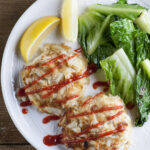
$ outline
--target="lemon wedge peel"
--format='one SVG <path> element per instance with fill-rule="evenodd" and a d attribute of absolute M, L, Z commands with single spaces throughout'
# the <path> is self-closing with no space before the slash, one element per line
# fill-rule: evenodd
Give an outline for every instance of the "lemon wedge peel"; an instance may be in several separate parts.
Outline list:
<path fill-rule="evenodd" d="M 69 41 L 70 42 L 75 42 L 77 40 L 78 32 L 78 4 L 77 0 L 64 0 L 63 3 L 61 13 L 61 18 L 62 18 L 61 22 L 62 34 L 65 40 Z"/>
<path fill-rule="evenodd" d="M 21 54 L 26 63 L 29 62 L 29 61 L 36 52 L 38 50 L 38 46 L 40 45 L 42 40 L 58 25 L 60 21 L 60 18 L 52 16 L 46 16 L 48 17 L 43 17 L 39 19 L 32 23 L 24 33 L 22 37 L 20 42 L 20 46 Z"/>

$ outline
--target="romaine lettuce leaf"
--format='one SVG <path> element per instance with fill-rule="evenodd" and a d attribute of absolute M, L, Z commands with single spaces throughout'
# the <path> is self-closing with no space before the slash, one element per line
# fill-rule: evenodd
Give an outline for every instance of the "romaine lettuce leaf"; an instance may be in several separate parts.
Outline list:
<path fill-rule="evenodd" d="M 136 56 L 137 54 L 136 59 L 136 69 L 138 69 L 141 61 L 145 60 L 146 58 L 150 58 L 150 42 L 147 34 L 144 32 L 140 30 L 136 30 L 134 33 L 135 46 L 136 52 Z"/>
<path fill-rule="evenodd" d="M 79 18 L 78 33 L 78 40 L 83 50 L 85 56 L 88 58 L 89 54 L 88 56 L 87 49 L 87 37 L 89 33 L 91 30 L 92 29 L 93 29 L 98 22 L 99 26 L 100 24 L 104 19 L 105 17 L 99 13 L 94 11 L 86 11 L 86 12 L 82 14 Z"/>
<path fill-rule="evenodd" d="M 107 16 L 103 22 L 102 23 L 102 24 L 97 23 L 97 25 L 90 31 L 88 36 L 87 39 L 87 51 L 90 56 L 97 48 L 100 44 L 101 41 L 103 37 L 103 35 L 105 31 L 109 26 L 109 25 L 111 22 L 111 15 L 110 15 L 108 16 Z"/>
<path fill-rule="evenodd" d="M 149 112 L 150 112 L 150 80 L 141 68 L 139 68 L 136 76 L 136 100 L 139 112 L 139 116 L 136 121 L 136 126 L 141 126 L 147 121 Z"/>
<path fill-rule="evenodd" d="M 135 57 L 134 44 L 133 31 L 135 30 L 134 27 L 133 22 L 131 20 L 127 19 L 120 19 L 122 20 L 112 22 L 110 25 L 110 28 L 111 36 L 113 40 L 113 41 L 117 48 L 123 48 L 130 60 L 133 65 L 135 64 Z"/>
<path fill-rule="evenodd" d="M 149 59 L 145 59 L 145 60 L 141 62 L 141 65 L 145 73 L 145 75 L 146 73 L 148 77 L 150 80 L 150 60 Z"/>
<path fill-rule="evenodd" d="M 89 62 L 92 63 L 96 64 L 99 68 L 101 67 L 99 62 L 101 61 L 99 60 L 102 60 L 112 55 L 116 50 L 116 48 L 110 43 L 105 43 L 101 45 L 100 45 L 93 54 L 89 56 Z"/>
<path fill-rule="evenodd" d="M 118 4 L 127 4 L 127 0 L 118 0 L 117 3 Z"/>
<path fill-rule="evenodd" d="M 83 50 L 84 54 L 88 59 L 89 63 L 93 63 L 98 65 L 99 68 L 100 66 L 100 65 L 99 61 L 113 54 L 113 53 L 116 49 L 114 45 L 110 36 L 110 33 L 109 24 L 115 20 L 116 20 L 116 17 L 112 16 L 105 17 L 97 12 L 92 11 L 88 11 L 79 17 L 79 29 L 78 40 Z M 91 51 L 92 51 L 92 55 L 91 52 L 89 56 L 88 52 L 88 47 L 90 52 Z M 93 48 L 90 47 L 90 45 L 94 45 L 94 50 L 93 52 Z M 106 32 L 104 32 L 105 30 L 106 28 Z"/>
<path fill-rule="evenodd" d="M 134 104 L 135 102 L 135 91 L 134 87 L 135 81 L 135 71 L 131 63 L 123 49 L 120 49 L 111 56 L 101 61 L 100 62 L 101 66 L 105 73 L 106 77 L 107 80 L 110 81 L 110 89 L 112 94 L 114 95 L 118 95 L 124 100 L 125 104 Z"/>
<path fill-rule="evenodd" d="M 105 15 L 116 15 L 123 18 L 127 18 L 133 20 L 135 20 L 140 14 L 146 10 L 145 8 L 136 4 L 124 4 L 120 3 L 122 4 L 118 4 L 106 5 L 96 4 L 89 6 L 88 10 L 89 9 L 90 10 L 99 12 Z"/>
<path fill-rule="evenodd" d="M 135 20 L 135 22 L 141 30 L 142 30 L 150 34 L 150 12 L 145 11 L 141 13 L 139 17 Z"/>
<path fill-rule="evenodd" d="M 136 89 L 136 102 L 138 107 L 139 113 L 139 117 L 138 117 L 136 122 L 136 126 L 141 126 L 143 125 L 146 120 L 147 122 L 149 111 L 150 113 L 150 81 L 149 74 L 150 70 L 149 61 L 148 59 L 150 59 L 150 42 L 147 34 L 144 32 L 140 30 L 136 30 L 134 33 L 135 46 L 136 52 Z"/>

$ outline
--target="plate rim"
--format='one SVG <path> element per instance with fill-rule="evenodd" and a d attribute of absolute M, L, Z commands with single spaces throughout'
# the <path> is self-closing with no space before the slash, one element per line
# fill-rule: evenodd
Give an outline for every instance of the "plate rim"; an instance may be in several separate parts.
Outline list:
<path fill-rule="evenodd" d="M 16 117 L 12 110 L 12 108 L 9 103 L 9 95 L 7 93 L 7 87 L 4 85 L 7 85 L 5 81 L 6 79 L 4 72 L 5 73 L 6 73 L 5 68 L 5 63 L 7 63 L 7 58 L 9 51 L 9 45 L 7 45 L 11 42 L 12 38 L 12 35 L 16 29 L 16 28 L 20 23 L 26 14 L 28 14 L 28 10 L 34 8 L 32 7 L 36 7 L 36 4 L 37 6 L 40 1 L 40 3 L 43 1 L 39 0 L 37 0 L 31 4 L 23 13 L 19 18 L 15 24 L 14 25 L 8 37 L 7 41 L 5 45 L 4 50 L 2 57 L 1 70 L 1 80 L 2 94 L 4 102 L 6 106 L 6 108 L 12 121 L 13 121 L 13 123 L 17 129 L 21 134 L 35 149 L 39 149 L 38 145 L 36 145 L 33 139 L 27 135 L 23 129 L 20 125 L 15 118 Z M 47 148 L 50 149 L 52 148 Z"/>
<path fill-rule="evenodd" d="M 31 4 L 22 14 L 14 25 L 12 29 L 13 30 L 11 30 L 5 45 L 2 57 L 1 66 L 1 83 L 2 95 L 4 103 L 6 107 L 6 109 L 12 121 L 16 128 L 25 139 L 28 142 L 36 149 L 38 149 L 38 147 L 37 146 L 33 144 L 33 142 L 25 133 L 25 131 L 23 131 L 18 123 L 15 119 L 15 118 L 14 114 L 13 114 L 11 109 L 8 103 L 8 97 L 6 93 L 7 88 L 6 90 L 5 85 L 5 75 L 4 73 L 5 67 L 4 65 L 6 61 L 7 56 L 6 58 L 8 51 L 8 43 L 10 43 L 13 32 L 16 30 L 16 26 L 20 23 L 23 17 L 27 14 L 29 9 L 31 9 L 40 2 L 41 1 L 37 0 Z"/>

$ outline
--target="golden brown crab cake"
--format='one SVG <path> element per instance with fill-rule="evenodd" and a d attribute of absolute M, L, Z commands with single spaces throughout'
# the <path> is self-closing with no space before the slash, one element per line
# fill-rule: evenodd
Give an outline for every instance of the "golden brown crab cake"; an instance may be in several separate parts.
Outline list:
<path fill-rule="evenodd" d="M 26 94 L 31 102 L 42 112 L 44 112 L 57 115 L 63 115 L 64 111 L 68 108 L 74 106 L 72 105 L 76 105 L 76 101 L 75 99 L 79 98 L 83 93 L 85 85 L 89 82 L 88 78 L 84 78 L 68 83 L 70 78 L 81 75 L 82 74 L 86 71 L 87 67 L 87 61 L 86 59 L 81 52 L 71 50 L 71 48 L 65 45 L 61 44 L 62 45 L 52 44 L 47 44 L 44 49 L 43 53 L 39 56 L 29 65 L 25 67 L 21 73 L 21 77 L 24 85 L 24 89 Z"/>
<path fill-rule="evenodd" d="M 83 103 L 81 100 L 80 102 L 80 106 L 73 108 L 75 109 L 70 109 L 61 120 L 59 124 L 63 129 L 62 130 L 63 136 L 62 143 L 64 143 L 67 147 L 72 148 L 76 150 L 82 150 L 86 149 L 91 150 L 127 150 L 130 142 L 131 121 L 125 109 L 125 108 L 124 104 L 121 98 L 117 96 L 107 96 L 102 93 L 101 93 L 96 96 L 90 99 L 89 98 L 83 99 Z"/>

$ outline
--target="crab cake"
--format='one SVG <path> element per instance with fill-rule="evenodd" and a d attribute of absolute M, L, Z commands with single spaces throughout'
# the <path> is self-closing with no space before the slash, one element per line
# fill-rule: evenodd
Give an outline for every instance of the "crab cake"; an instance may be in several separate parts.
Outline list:
<path fill-rule="evenodd" d="M 84 99 L 82 100 L 83 102 L 80 101 L 80 106 L 73 108 L 75 109 L 70 109 L 61 120 L 59 124 L 62 128 L 62 133 L 63 137 L 62 141 L 67 147 L 72 148 L 76 150 L 82 150 L 86 149 L 91 150 L 127 150 L 130 142 L 130 138 L 131 122 L 130 118 L 127 113 L 123 102 L 118 96 L 107 96 L 102 93 L 101 93 L 96 96 L 89 98 Z"/>
<path fill-rule="evenodd" d="M 87 60 L 79 50 L 73 51 L 72 52 L 71 48 L 65 45 L 47 44 L 44 49 L 43 53 L 39 56 L 29 65 L 24 68 L 21 74 L 21 77 L 24 85 L 24 89 L 23 87 L 25 93 L 28 97 L 31 102 L 42 112 L 44 112 L 57 115 L 63 115 L 66 109 L 67 109 L 76 105 L 76 99 L 78 99 L 83 93 L 85 85 L 89 82 L 89 79 L 85 77 L 86 78 L 79 78 L 84 72 L 86 72 L 87 66 Z M 78 79 L 77 80 L 73 80 L 75 78 L 73 77 L 78 77 Z M 72 82 L 71 81 L 72 78 Z"/>

